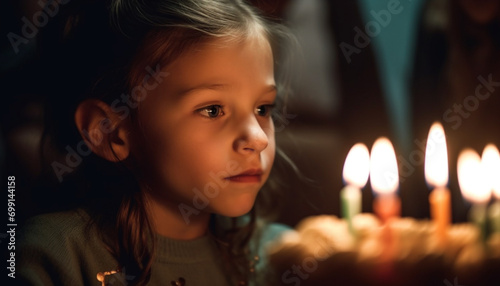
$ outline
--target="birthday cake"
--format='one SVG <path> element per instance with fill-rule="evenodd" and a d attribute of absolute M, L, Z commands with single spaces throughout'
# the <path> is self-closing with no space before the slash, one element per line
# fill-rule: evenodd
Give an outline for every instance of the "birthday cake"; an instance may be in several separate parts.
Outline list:
<path fill-rule="evenodd" d="M 351 231 L 346 220 L 328 215 L 309 217 L 301 221 L 294 230 L 286 233 L 269 248 L 271 266 L 277 271 L 279 280 L 278 285 L 449 285 L 500 285 L 500 233 L 494 233 L 486 239 L 482 238 L 479 228 L 475 224 L 465 223 L 451 225 L 447 230 L 446 240 L 442 242 L 436 234 L 436 226 L 431 221 L 408 218 L 393 218 L 383 224 L 372 214 L 364 213 L 354 216 Z"/>

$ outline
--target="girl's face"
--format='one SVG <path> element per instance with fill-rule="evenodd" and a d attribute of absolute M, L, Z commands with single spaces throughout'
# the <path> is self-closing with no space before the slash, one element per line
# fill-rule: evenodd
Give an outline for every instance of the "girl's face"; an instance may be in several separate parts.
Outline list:
<path fill-rule="evenodd" d="M 156 88 L 148 93 L 146 99 L 141 103 L 139 117 L 146 139 L 139 152 L 149 165 L 147 180 L 152 189 L 154 203 L 189 216 L 209 212 L 234 217 L 247 213 L 253 205 L 257 194 L 269 175 L 275 154 L 274 126 L 270 114 L 276 95 L 273 67 L 273 55 L 268 41 L 261 37 L 253 37 L 241 42 L 230 42 L 222 40 L 214 40 L 190 50 L 160 71 L 168 74 Z"/>

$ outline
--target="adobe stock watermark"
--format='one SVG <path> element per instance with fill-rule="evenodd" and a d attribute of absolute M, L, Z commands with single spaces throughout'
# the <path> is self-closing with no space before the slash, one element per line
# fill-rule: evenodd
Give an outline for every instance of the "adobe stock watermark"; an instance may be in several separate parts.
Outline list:
<path fill-rule="evenodd" d="M 399 182 L 403 182 L 415 172 L 416 168 L 424 164 L 425 162 L 425 156 L 433 156 L 436 149 L 436 144 L 442 144 L 446 139 L 441 132 L 437 130 L 429 134 L 429 138 L 427 138 L 427 141 L 423 140 L 415 139 L 414 142 L 417 148 L 416 148 L 410 152 L 408 159 L 401 155 L 397 157 L 399 169 Z M 397 177 L 393 175 L 387 177 L 389 178 Z"/>
<path fill-rule="evenodd" d="M 480 83 L 476 86 L 474 95 L 470 95 L 464 98 L 462 104 L 455 103 L 452 107 L 446 110 L 443 115 L 443 119 L 446 123 L 453 124 L 451 127 L 455 130 L 461 126 L 462 122 L 471 116 L 471 113 L 478 109 L 481 102 L 487 100 L 500 84 L 500 80 L 499 82 L 493 80 L 492 74 L 488 74 L 487 78 L 480 76 L 476 77 Z M 407 178 L 413 174 L 416 168 L 424 164 L 426 153 L 426 141 L 424 140 L 415 139 L 414 142 L 417 148 L 410 152 L 408 159 L 401 155 L 397 156 L 399 169 L 399 178 L 400 182 L 404 182 Z M 432 156 L 436 143 L 442 143 L 446 138 L 439 132 L 429 134 L 430 137 L 428 141 L 427 140 L 429 156 Z"/>
<path fill-rule="evenodd" d="M 295 119 L 298 115 L 293 113 L 288 113 L 286 108 L 285 106 L 282 110 L 281 108 L 279 115 L 273 117 L 274 133 L 279 133 L 285 130 L 286 127 L 291 124 L 291 120 Z M 267 133 L 269 133 L 270 130 L 271 132 L 271 128 L 265 127 L 263 127 L 263 131 Z"/>
<path fill-rule="evenodd" d="M 219 195 L 220 189 L 226 188 L 229 183 L 225 178 L 232 176 L 241 172 L 243 169 L 237 161 L 232 160 L 227 162 L 225 170 L 217 173 L 211 171 L 209 175 L 212 180 L 206 183 L 202 190 L 195 188 L 192 189 L 194 195 L 192 199 L 192 206 L 184 203 L 179 204 L 178 208 L 186 224 L 190 224 L 190 217 L 193 215 L 197 215 L 209 205 L 209 199 L 214 199 Z"/>
<path fill-rule="evenodd" d="M 351 63 L 353 54 L 358 54 L 371 43 L 371 39 L 378 36 L 381 32 L 383 28 L 387 27 L 390 23 L 393 16 L 401 13 L 404 9 L 399 0 L 391 0 L 387 2 L 387 8 L 379 11 L 370 10 L 370 15 L 372 16 L 373 20 L 367 22 L 364 27 L 364 30 L 357 26 L 352 29 L 356 32 L 353 39 L 353 44 L 350 44 L 343 41 L 339 45 L 343 55 L 348 63 Z"/>
<path fill-rule="evenodd" d="M 454 283 L 452 284 L 448 279 L 444 279 L 443 282 L 446 286 L 467 286 L 465 285 L 458 284 L 458 277 L 455 277 L 454 279 Z"/>
<path fill-rule="evenodd" d="M 137 108 L 139 103 L 145 100 L 148 93 L 157 87 L 169 74 L 161 71 L 159 63 L 154 69 L 148 66 L 145 69 L 147 73 L 143 79 L 142 83 L 134 87 L 129 94 L 122 93 L 119 98 L 115 99 L 110 105 L 113 112 L 117 114 L 120 120 L 123 120 L 129 116 L 131 110 Z M 64 163 L 57 161 L 52 161 L 51 166 L 59 182 L 62 182 L 65 175 L 74 171 L 82 162 L 83 158 L 90 155 L 92 151 L 87 145 L 83 138 L 77 143 L 76 148 L 68 145 L 65 147 L 66 153 Z M 113 130 L 111 119 L 105 119 L 100 122 L 98 127 L 91 130 L 83 130 L 82 132 L 85 139 L 95 145 L 101 144 L 105 134 L 110 134 Z"/>
<path fill-rule="evenodd" d="M 464 98 L 461 104 L 456 102 L 453 106 L 445 111 L 443 115 L 443 120 L 447 123 L 452 124 L 452 129 L 456 130 L 461 126 L 462 122 L 470 117 L 472 112 L 476 111 L 479 107 L 482 101 L 489 99 L 491 95 L 500 84 L 500 81 L 493 81 L 493 77 L 492 74 L 488 74 L 487 79 L 481 75 L 476 78 L 479 82 L 475 89 L 474 95 L 470 95 Z"/>
<path fill-rule="evenodd" d="M 298 114 L 288 113 L 285 106 L 282 111 L 281 116 L 280 116 L 274 120 L 274 132 L 278 133 L 279 132 L 283 131 L 291 122 L 290 120 L 296 119 L 297 115 Z"/>
<path fill-rule="evenodd" d="M 314 244 L 321 247 L 316 248 L 313 254 L 307 257 L 303 258 L 300 264 L 293 264 L 288 270 L 284 271 L 281 277 L 282 283 L 287 284 L 292 284 L 296 286 L 300 285 L 302 281 L 307 280 L 310 276 L 311 273 L 315 272 L 318 268 L 320 262 L 324 261 L 334 254 L 334 249 L 330 247 L 323 241 L 317 239 L 317 243 Z"/>
<path fill-rule="evenodd" d="M 34 13 L 31 20 L 24 16 L 20 19 L 23 23 L 21 30 L 21 36 L 13 32 L 8 32 L 7 37 L 15 53 L 18 54 L 20 49 L 18 48 L 23 44 L 28 44 L 30 40 L 36 37 L 40 29 L 47 25 L 49 19 L 55 17 L 59 12 L 59 5 L 64 5 L 70 2 L 70 0 L 39 0 L 37 3 L 41 9 L 41 10 Z"/>

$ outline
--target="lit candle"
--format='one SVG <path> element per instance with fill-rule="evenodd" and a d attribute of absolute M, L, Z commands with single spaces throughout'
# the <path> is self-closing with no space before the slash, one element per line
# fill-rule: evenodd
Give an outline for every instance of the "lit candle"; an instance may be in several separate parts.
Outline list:
<path fill-rule="evenodd" d="M 357 214 L 361 212 L 361 189 L 366 185 L 369 174 L 369 152 L 367 146 L 361 143 L 357 143 L 351 148 L 345 160 L 343 171 L 343 179 L 347 185 L 340 191 L 341 201 L 341 206 L 342 216 L 347 220 L 350 232 L 355 235 L 352 223 L 352 218 Z"/>
<path fill-rule="evenodd" d="M 492 144 L 488 144 L 483 151 L 482 156 L 482 163 L 487 177 L 486 179 L 488 183 L 489 187 L 493 194 L 496 199 L 496 201 L 492 204 L 488 210 L 488 216 L 491 230 L 493 233 L 498 232 L 500 233 L 500 155 L 499 151 L 496 146 Z"/>
<path fill-rule="evenodd" d="M 400 216 L 401 203 L 396 194 L 399 183 L 397 162 L 393 146 L 387 138 L 381 137 L 376 140 L 371 150 L 370 165 L 370 180 L 371 186 L 376 196 L 373 205 L 373 210 L 383 223 L 381 234 L 382 249 L 378 272 L 378 278 L 381 282 L 394 277 L 394 268 L 392 264 L 398 247 L 397 241 L 391 228 L 391 218 Z"/>
<path fill-rule="evenodd" d="M 371 186 L 376 195 L 373 207 L 374 211 L 384 223 L 390 218 L 400 216 L 401 205 L 400 200 L 396 195 L 399 183 L 397 162 L 393 146 L 387 138 L 381 137 L 376 140 L 371 150 L 370 167 L 370 180 Z"/>
<path fill-rule="evenodd" d="M 436 122 L 431 126 L 427 141 L 425 157 L 425 178 L 429 186 L 434 187 L 429 196 L 431 218 L 436 226 L 436 235 L 440 243 L 443 244 L 447 241 L 447 234 L 451 219 L 451 203 L 450 192 L 446 186 L 448 182 L 448 157 L 446 139 L 444 130 L 441 124 Z"/>
<path fill-rule="evenodd" d="M 469 212 L 469 219 L 477 225 L 481 232 L 483 240 L 486 238 L 486 207 L 491 195 L 491 191 L 487 182 L 485 173 L 484 166 L 478 153 L 471 149 L 464 149 L 459 156 L 457 166 L 457 173 L 461 191 L 464 198 L 473 204 Z"/>

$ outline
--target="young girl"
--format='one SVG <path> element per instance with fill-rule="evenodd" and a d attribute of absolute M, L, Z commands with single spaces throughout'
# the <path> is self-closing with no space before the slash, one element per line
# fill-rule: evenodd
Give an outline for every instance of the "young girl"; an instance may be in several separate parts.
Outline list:
<path fill-rule="evenodd" d="M 38 216 L 26 222 L 19 245 L 16 280 L 29 285 L 243 285 L 255 283 L 260 286 L 266 269 L 264 245 L 285 228 L 274 225 L 264 225 L 256 217 L 255 201 L 264 198 L 259 192 L 270 176 L 276 151 L 272 113 L 277 115 L 278 106 L 286 91 L 285 76 L 280 76 L 283 61 L 278 44 L 289 37 L 282 27 L 262 18 L 250 6 L 239 0 L 128 1 L 127 0 L 70 2 L 48 2 L 57 13 L 40 37 L 41 54 L 46 61 L 41 66 L 50 69 L 51 80 L 43 87 L 48 95 L 48 118 L 52 123 L 46 133 L 46 143 L 51 143 L 63 151 L 48 159 L 51 173 L 61 184 L 52 205 L 65 204 L 66 211 Z M 46 49 L 45 42 L 59 44 Z M 44 145 L 46 157 L 50 149 Z"/>

